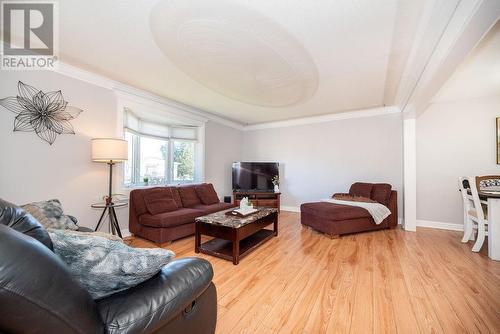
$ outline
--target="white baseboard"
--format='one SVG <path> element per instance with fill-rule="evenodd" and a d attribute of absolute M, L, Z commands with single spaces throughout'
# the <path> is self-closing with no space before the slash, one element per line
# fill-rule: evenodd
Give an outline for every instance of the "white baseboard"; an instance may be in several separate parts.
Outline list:
<path fill-rule="evenodd" d="M 121 229 L 122 237 L 128 237 L 132 235 L 129 230 L 130 229 Z"/>
<path fill-rule="evenodd" d="M 444 222 L 440 222 L 424 220 L 417 220 L 417 227 L 422 227 L 439 229 L 455 231 L 463 231 L 463 225 L 461 224 L 448 223 Z M 294 212 L 300 212 L 300 207 L 298 206 L 282 206 L 279 208 L 283 211 Z M 398 218 L 398 224 L 401 225 L 403 224 L 403 218 Z"/>
<path fill-rule="evenodd" d="M 284 211 L 295 212 L 300 212 L 300 207 L 296 206 L 280 206 L 280 210 Z"/>
<path fill-rule="evenodd" d="M 417 227 L 422 227 L 439 229 L 455 231 L 463 231 L 463 224 L 458 224 L 443 222 L 432 221 L 424 220 L 417 220 Z"/>

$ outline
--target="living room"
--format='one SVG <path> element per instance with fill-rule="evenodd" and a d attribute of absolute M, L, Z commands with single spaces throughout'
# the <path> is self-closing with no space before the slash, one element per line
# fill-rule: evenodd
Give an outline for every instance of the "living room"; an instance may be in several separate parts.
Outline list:
<path fill-rule="evenodd" d="M 500 2 L 493 0 L 387 1 L 236 1 L 214 0 L 68 1 L 2 1 L 2 44 L 0 79 L 0 139 L 3 158 L 0 163 L 0 305 L 0 332 L 233 333 L 499 332 L 500 328 L 500 199 L 500 151 Z"/>

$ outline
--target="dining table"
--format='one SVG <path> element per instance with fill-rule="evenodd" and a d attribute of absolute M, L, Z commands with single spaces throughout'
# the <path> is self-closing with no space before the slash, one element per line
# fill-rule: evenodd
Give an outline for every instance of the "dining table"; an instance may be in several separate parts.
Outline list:
<path fill-rule="evenodd" d="M 488 209 L 488 254 L 489 258 L 493 260 L 500 261 L 500 191 L 478 191 L 478 194 L 481 200 L 487 201 Z"/>

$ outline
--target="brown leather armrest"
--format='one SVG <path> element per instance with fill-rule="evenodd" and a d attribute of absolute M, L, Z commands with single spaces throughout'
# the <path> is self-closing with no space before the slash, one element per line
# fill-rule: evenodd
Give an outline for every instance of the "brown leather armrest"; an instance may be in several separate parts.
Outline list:
<path fill-rule="evenodd" d="M 391 194 L 389 201 L 389 207 L 388 207 L 391 212 L 391 215 L 387 218 L 388 220 L 388 227 L 393 228 L 397 227 L 398 221 L 398 214 L 397 195 L 397 191 L 393 190 L 392 189 Z"/>

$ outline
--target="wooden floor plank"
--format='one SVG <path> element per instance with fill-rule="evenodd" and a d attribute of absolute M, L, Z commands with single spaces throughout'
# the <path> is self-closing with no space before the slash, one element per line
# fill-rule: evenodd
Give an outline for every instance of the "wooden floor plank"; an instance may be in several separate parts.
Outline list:
<path fill-rule="evenodd" d="M 395 333 L 397 330 L 395 319 L 395 315 L 393 307 L 391 291 L 391 278 L 389 275 L 389 264 L 387 258 L 388 254 L 387 247 L 387 237 L 385 232 L 373 233 L 373 309 L 374 315 L 373 319 L 374 333 Z"/>
<path fill-rule="evenodd" d="M 360 240 L 360 258 L 356 294 L 354 298 L 353 313 L 350 330 L 351 333 L 372 333 L 374 330 L 373 325 L 374 325 L 373 280 L 373 236 L 377 233 L 371 233 Z"/>
<path fill-rule="evenodd" d="M 180 239 L 165 247 L 173 250 L 179 257 L 198 256 L 212 262 L 218 297 L 218 314 L 217 333 L 423 333 L 454 333 L 463 332 L 500 333 L 500 263 L 488 259 L 484 247 L 481 253 L 470 252 L 471 244 L 461 244 L 461 233 L 421 228 L 415 233 L 397 229 L 349 235 L 332 240 L 313 230 L 300 226 L 300 214 L 283 211 L 280 216 L 280 234 L 243 259 L 236 267 L 231 262 L 205 255 L 194 253 L 194 237 Z M 135 247 L 157 247 L 154 243 L 133 236 L 128 242 Z"/>

